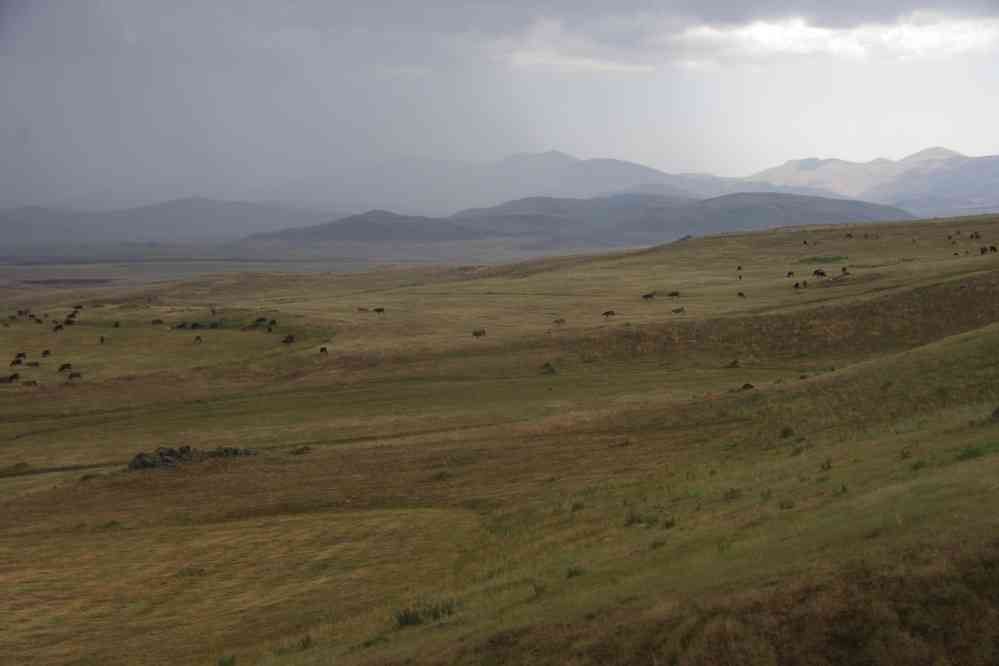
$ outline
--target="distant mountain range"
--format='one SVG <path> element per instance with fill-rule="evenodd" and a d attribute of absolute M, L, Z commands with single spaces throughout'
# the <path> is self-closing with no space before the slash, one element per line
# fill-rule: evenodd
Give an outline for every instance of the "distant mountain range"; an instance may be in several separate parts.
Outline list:
<path fill-rule="evenodd" d="M 278 204 L 221 201 L 205 198 L 186 198 L 152 205 L 107 212 L 85 212 L 33 206 L 0 210 L 0 237 L 5 248 L 33 246 L 120 243 L 199 243 L 231 240 L 248 234 L 311 224 L 329 219 L 330 214 Z"/>
<path fill-rule="evenodd" d="M 792 187 L 810 187 L 843 196 L 901 207 L 920 216 L 964 215 L 999 211 L 999 156 L 969 157 L 948 149 L 936 147 L 924 150 L 897 161 L 882 159 L 861 163 L 832 159 L 812 158 L 792 161 L 749 177 L 750 181 Z"/>
<path fill-rule="evenodd" d="M 487 241 L 498 243 L 512 251 L 521 250 L 616 247 L 662 243 L 687 235 L 749 230 L 788 225 L 822 224 L 907 219 L 912 217 L 901 209 L 858 201 L 776 193 L 738 193 L 704 200 L 637 193 L 627 193 L 583 199 L 577 198 L 534 197 L 511 201 L 492 207 L 465 210 L 446 218 L 401 215 L 382 211 L 373 211 L 318 225 L 250 236 L 238 245 L 244 253 L 269 252 L 318 255 L 388 256 L 386 246 L 404 246 L 404 252 L 414 252 L 412 245 Z"/>

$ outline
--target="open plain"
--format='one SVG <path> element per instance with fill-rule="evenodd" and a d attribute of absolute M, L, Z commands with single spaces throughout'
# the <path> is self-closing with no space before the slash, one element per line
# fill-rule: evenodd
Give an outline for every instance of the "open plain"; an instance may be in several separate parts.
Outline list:
<path fill-rule="evenodd" d="M 795 229 L 688 239 L 645 250 L 487 266 L 397 268 L 365 273 L 236 273 L 138 285 L 9 284 L 0 291 L 0 358 L 5 364 L 0 407 L 0 662 L 15 664 L 656 664 L 993 664 L 999 660 L 999 417 L 999 287 L 998 216 Z M 257 455 L 209 459 L 160 469 L 127 470 L 135 453 L 179 446 L 253 448 Z"/>

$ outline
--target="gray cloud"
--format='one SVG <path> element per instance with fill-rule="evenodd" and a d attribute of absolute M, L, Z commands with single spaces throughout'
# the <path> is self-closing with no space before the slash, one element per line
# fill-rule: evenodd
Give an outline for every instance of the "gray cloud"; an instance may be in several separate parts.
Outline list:
<path fill-rule="evenodd" d="M 872 150 L 891 154 L 947 141 L 970 153 L 999 150 L 984 118 L 999 109 L 980 92 L 995 85 L 993 40 L 999 37 L 999 2 L 976 0 L 936 3 L 793 0 L 582 3 L 568 0 L 487 2 L 343 1 L 160 2 L 151 0 L 0 0 L 0 76 L 4 81 L 0 151 L 11 158 L 0 164 L 0 202 L 59 200 L 99 192 L 114 200 L 145 199 L 192 194 L 245 197 L 278 190 L 279 183 L 320 183 L 351 166 L 414 157 L 468 160 L 492 159 L 516 151 L 549 149 L 643 161 L 664 169 L 742 173 L 788 158 L 835 150 L 860 158 Z M 842 118 L 864 94 L 866 123 Z M 918 93 L 936 85 L 958 99 Z M 906 63 L 922 54 L 941 61 L 931 65 Z M 957 107 L 957 100 L 978 102 L 975 113 Z M 963 118 L 963 127 L 952 127 L 955 113 Z M 899 106 L 915 98 L 917 109 Z M 826 87 L 815 87 L 819 70 Z"/>

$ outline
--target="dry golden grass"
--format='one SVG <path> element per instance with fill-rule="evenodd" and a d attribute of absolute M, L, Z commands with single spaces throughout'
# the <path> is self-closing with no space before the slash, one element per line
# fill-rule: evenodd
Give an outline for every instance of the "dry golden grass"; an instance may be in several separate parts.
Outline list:
<path fill-rule="evenodd" d="M 0 654 L 19 664 L 211 664 L 224 654 L 246 663 L 298 664 L 391 662 L 632 663 L 795 663 L 786 632 L 775 609 L 787 600 L 772 585 L 805 591 L 821 580 L 834 587 L 834 608 L 871 601 L 843 582 L 851 567 L 866 566 L 871 579 L 949 580 L 985 547 L 996 526 L 999 425 L 988 418 L 998 400 L 999 255 L 979 256 L 970 231 L 988 235 L 995 218 L 780 231 L 690 240 L 646 251 L 485 267 L 395 269 L 366 274 L 236 274 L 129 288 L 35 291 L 7 302 L 59 318 L 80 301 L 80 323 L 58 334 L 22 319 L 0 330 L 0 360 L 23 350 L 42 367 L 18 370 L 41 385 L 0 384 Z M 183 445 L 256 447 L 260 455 L 146 472 L 121 471 L 134 452 Z M 454 611 L 426 624 L 398 627 L 393 613 L 435 601 Z M 83 380 L 68 386 L 55 370 L 64 361 L 83 371 Z M 180 321 L 223 322 L 219 330 L 168 330 Z M 258 317 L 278 319 L 274 333 L 240 328 Z M 900 645 L 913 636 L 903 621 L 882 644 Z M 822 281 L 807 274 L 819 266 L 836 275 L 843 265 L 851 275 Z M 896 561 L 923 553 L 920 564 L 899 574 Z M 814 618 L 842 617 L 817 608 Z"/>

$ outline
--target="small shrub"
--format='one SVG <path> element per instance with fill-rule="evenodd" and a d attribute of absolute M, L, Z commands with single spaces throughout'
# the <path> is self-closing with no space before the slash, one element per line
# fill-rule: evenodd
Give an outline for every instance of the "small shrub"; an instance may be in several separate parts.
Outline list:
<path fill-rule="evenodd" d="M 456 613 L 458 609 L 458 603 L 452 599 L 441 599 L 433 601 L 426 601 L 393 611 L 393 617 L 397 626 L 401 628 L 439 621 Z"/>

